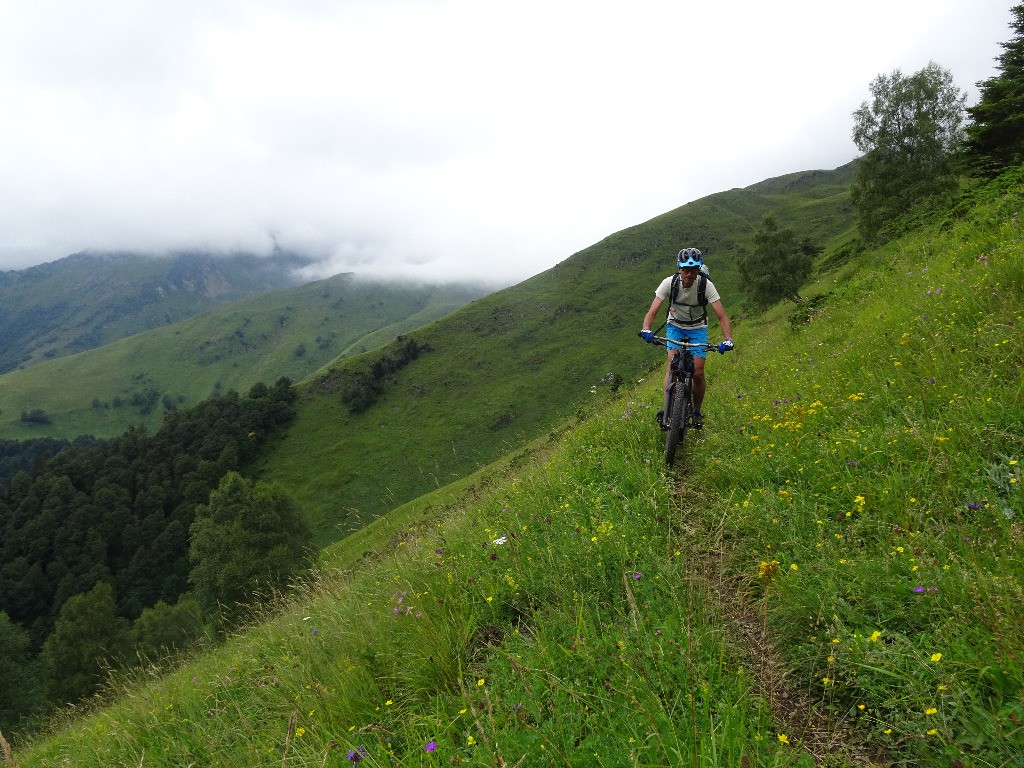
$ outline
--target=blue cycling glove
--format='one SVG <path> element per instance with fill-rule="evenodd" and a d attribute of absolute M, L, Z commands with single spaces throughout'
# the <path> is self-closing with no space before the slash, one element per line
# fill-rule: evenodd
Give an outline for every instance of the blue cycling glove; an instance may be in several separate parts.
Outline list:
<path fill-rule="evenodd" d="M 718 345 L 717 349 L 720 354 L 724 354 L 728 351 L 731 351 L 734 347 L 733 341 L 731 339 L 727 339 Z"/>
<path fill-rule="evenodd" d="M 640 333 L 641 338 L 648 343 L 653 343 L 654 335 L 652 331 L 648 329 L 643 329 Z"/>

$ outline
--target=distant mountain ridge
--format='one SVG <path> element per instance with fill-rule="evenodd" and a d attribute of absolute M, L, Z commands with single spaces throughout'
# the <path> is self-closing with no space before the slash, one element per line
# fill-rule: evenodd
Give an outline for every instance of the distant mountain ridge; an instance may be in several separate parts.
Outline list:
<path fill-rule="evenodd" d="M 297 285 L 296 270 L 311 263 L 309 258 L 282 251 L 266 257 L 243 253 L 221 255 L 189 250 L 165 256 L 149 256 L 124 252 L 110 253 L 84 252 L 23 270 L 0 273 L 0 373 L 91 349 L 149 329 L 168 325 L 242 298 Z"/>
<path fill-rule="evenodd" d="M 145 330 L 86 351 L 49 360 L 0 375 L 0 439 L 55 437 L 69 439 L 85 434 L 110 438 L 137 424 L 156 429 L 164 413 L 234 389 L 244 392 L 257 382 L 271 384 L 283 376 L 297 382 L 333 360 L 369 351 L 451 312 L 488 291 L 481 286 L 381 283 L 342 273 L 326 279 L 250 296 L 168 325 Z"/>

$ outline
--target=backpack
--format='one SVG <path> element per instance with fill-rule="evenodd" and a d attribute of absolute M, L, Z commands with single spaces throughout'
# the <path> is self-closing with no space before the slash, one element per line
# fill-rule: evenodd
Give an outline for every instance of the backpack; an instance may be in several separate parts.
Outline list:
<path fill-rule="evenodd" d="M 699 321 L 701 323 L 707 322 L 707 312 L 706 287 L 709 277 L 709 272 L 707 266 L 702 264 L 698 271 L 697 294 L 697 304 L 691 305 L 683 304 L 683 306 L 698 306 L 702 307 L 703 313 Z M 676 299 L 680 275 L 677 271 L 673 276 L 671 286 L 667 314 L 666 318 L 670 317 L 672 305 L 676 303 Z"/>

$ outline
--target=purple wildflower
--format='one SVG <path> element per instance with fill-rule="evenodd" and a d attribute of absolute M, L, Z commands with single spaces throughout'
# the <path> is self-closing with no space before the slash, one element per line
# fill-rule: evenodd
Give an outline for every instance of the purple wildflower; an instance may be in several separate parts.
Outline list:
<path fill-rule="evenodd" d="M 435 751 L 438 746 L 436 741 L 429 741 L 424 747 L 425 751 L 431 753 Z"/>

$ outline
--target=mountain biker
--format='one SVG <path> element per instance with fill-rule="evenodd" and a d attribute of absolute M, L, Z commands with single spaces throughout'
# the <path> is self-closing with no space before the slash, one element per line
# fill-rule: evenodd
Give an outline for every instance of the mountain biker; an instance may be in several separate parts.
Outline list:
<path fill-rule="evenodd" d="M 665 428 L 664 416 L 668 411 L 668 388 L 671 381 L 671 362 L 680 347 L 671 341 L 686 341 L 699 344 L 708 342 L 707 304 L 712 307 L 725 338 L 716 348 L 722 354 L 733 349 L 731 325 L 716 288 L 709 278 L 699 248 L 686 247 L 677 253 L 677 275 L 671 275 L 663 280 L 656 289 L 655 297 L 644 319 L 641 337 L 652 344 L 654 336 L 651 328 L 664 301 L 670 301 L 666 332 L 668 339 L 668 366 L 665 377 L 665 407 L 658 419 Z M 694 348 L 693 405 L 693 427 L 700 430 L 703 426 L 702 405 L 705 393 L 705 366 L 706 350 Z M 704 283 L 704 296 L 700 296 L 700 282 Z"/>

